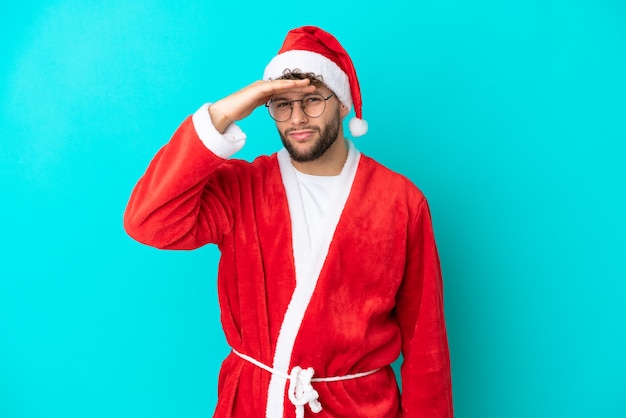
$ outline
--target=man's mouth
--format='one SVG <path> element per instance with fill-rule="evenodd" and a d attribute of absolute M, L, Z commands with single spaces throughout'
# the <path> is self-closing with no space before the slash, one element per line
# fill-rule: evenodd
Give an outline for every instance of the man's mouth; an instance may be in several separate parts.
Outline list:
<path fill-rule="evenodd" d="M 294 130 L 287 133 L 287 136 L 292 140 L 298 142 L 304 142 L 310 139 L 316 132 L 315 130 L 309 129 L 304 129 L 302 130 Z"/>

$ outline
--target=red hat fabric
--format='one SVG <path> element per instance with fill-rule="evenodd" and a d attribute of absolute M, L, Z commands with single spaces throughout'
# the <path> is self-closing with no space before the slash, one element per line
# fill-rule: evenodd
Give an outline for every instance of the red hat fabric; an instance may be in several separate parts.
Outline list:
<path fill-rule="evenodd" d="M 354 137 L 363 135 L 369 130 L 366 122 L 362 117 L 362 102 L 360 89 L 354 65 L 348 54 L 334 36 L 317 27 L 311 26 L 305 26 L 289 31 L 282 46 L 277 55 L 270 62 L 265 69 L 263 79 L 268 80 L 280 78 L 286 69 L 293 70 L 297 69 L 305 73 L 310 72 L 322 77 L 322 81 L 336 94 L 341 103 L 350 109 L 354 104 L 355 116 L 349 123 L 350 132 Z"/>

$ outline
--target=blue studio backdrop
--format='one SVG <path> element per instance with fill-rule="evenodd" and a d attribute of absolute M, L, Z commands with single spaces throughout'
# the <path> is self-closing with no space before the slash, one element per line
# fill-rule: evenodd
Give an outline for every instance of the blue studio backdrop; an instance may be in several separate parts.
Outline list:
<path fill-rule="evenodd" d="M 626 303 L 626 210 L 626 4 L 621 0 L 427 1 L 268 3 L 247 0 L 182 2 L 165 0 L 53 1 L 4 2 L 0 10 L 0 418 L 208 417 L 213 413 L 219 364 L 229 351 L 220 328 L 215 279 L 219 252 L 212 245 L 192 252 L 163 252 L 132 241 L 122 229 L 122 214 L 133 185 L 181 121 L 205 102 L 218 99 L 261 77 L 264 66 L 275 54 L 289 28 L 315 23 L 336 35 L 352 56 L 360 78 L 369 133 L 355 142 L 362 151 L 412 179 L 429 198 L 444 274 L 456 417 L 463 418 L 626 417 Z M 281 147 L 272 122 L 262 108 L 240 124 L 250 139 L 238 156 L 248 160 Z"/>

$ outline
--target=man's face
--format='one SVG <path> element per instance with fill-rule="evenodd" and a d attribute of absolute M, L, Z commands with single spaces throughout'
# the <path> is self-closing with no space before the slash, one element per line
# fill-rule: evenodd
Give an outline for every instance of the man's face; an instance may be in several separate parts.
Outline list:
<path fill-rule="evenodd" d="M 334 95 L 326 103 L 326 107 L 321 116 L 314 118 L 309 117 L 302 111 L 301 102 L 292 103 L 293 108 L 291 117 L 286 122 L 275 122 L 285 149 L 289 152 L 291 158 L 297 162 L 309 162 L 318 159 L 331 147 L 338 137 L 342 118 L 342 107 Z M 286 93 L 279 97 L 288 100 L 300 100 L 305 95 Z M 317 88 L 315 92 L 327 97 L 333 93 L 327 88 L 322 86 Z"/>

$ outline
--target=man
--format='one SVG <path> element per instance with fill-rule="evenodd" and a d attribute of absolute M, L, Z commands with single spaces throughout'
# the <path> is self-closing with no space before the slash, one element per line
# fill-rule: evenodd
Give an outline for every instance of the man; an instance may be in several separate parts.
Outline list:
<path fill-rule="evenodd" d="M 159 151 L 133 191 L 125 215 L 126 232 L 142 243 L 165 249 L 192 249 L 213 242 L 222 250 L 217 284 L 222 323 L 232 353 L 224 360 L 219 379 L 216 417 L 415 417 L 452 417 L 450 363 L 444 319 L 441 275 L 427 202 L 419 190 L 408 180 L 361 154 L 344 135 L 341 123 L 354 105 L 356 117 L 349 124 L 353 137 L 366 133 L 367 125 L 362 118 L 360 90 L 352 62 L 338 40 L 320 29 L 311 26 L 290 30 L 278 55 L 266 67 L 264 78 L 212 104 L 205 105 L 183 122 L 167 145 Z M 235 124 L 264 103 L 275 122 L 285 148 L 273 155 L 260 157 L 251 163 L 229 158 L 244 145 L 246 137 Z M 403 352 L 401 396 L 390 364 Z"/>

